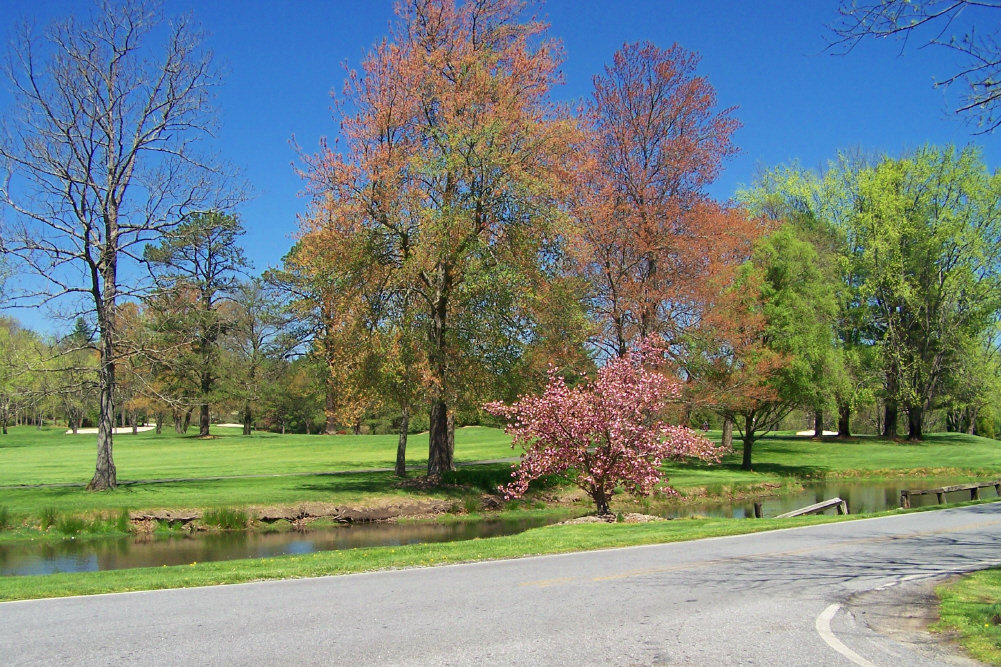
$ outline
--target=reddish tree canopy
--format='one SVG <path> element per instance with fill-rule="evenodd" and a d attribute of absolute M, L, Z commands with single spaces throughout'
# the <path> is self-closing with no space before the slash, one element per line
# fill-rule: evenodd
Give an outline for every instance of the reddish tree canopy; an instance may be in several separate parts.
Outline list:
<path fill-rule="evenodd" d="M 521 463 L 513 473 L 513 481 L 501 489 L 507 498 L 523 496 L 532 480 L 554 474 L 567 476 L 594 500 L 599 514 L 608 514 L 610 500 L 617 485 L 637 495 L 648 495 L 662 480 L 660 465 L 667 459 L 697 458 L 717 463 L 725 451 L 687 427 L 670 425 L 662 417 L 667 403 L 681 394 L 679 384 L 644 364 L 644 355 L 635 353 L 624 357 L 614 358 L 599 370 L 596 378 L 570 387 L 555 368 L 551 369 L 549 383 L 541 395 L 523 397 L 511 406 L 497 402 L 485 405 L 486 411 L 509 420 L 506 431 L 525 451 Z M 663 486 L 662 491 L 673 493 L 671 487 Z"/>
<path fill-rule="evenodd" d="M 594 95 L 585 108 L 583 120 L 589 129 L 588 164 L 581 177 L 574 214 L 578 225 L 570 248 L 580 273 L 590 281 L 592 312 L 601 327 L 597 342 L 608 354 L 624 355 L 633 342 L 656 333 L 673 343 L 701 316 L 703 305 L 720 284 L 726 284 L 735 267 L 749 256 L 753 239 L 760 234 L 756 224 L 739 210 L 716 203 L 703 190 L 716 178 L 724 160 L 737 152 L 730 136 L 739 126 L 730 109 L 716 110 L 716 93 L 708 81 L 695 73 L 699 57 L 676 45 L 665 50 L 648 43 L 624 45 L 602 75 L 594 77 Z"/>

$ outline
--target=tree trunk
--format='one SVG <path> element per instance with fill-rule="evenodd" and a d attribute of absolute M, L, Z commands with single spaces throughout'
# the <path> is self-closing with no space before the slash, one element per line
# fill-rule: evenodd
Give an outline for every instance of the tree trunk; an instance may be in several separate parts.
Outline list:
<path fill-rule="evenodd" d="M 817 409 L 814 414 L 814 437 L 819 439 L 823 437 L 824 413 L 822 409 Z"/>
<path fill-rule="evenodd" d="M 898 421 L 898 406 L 895 400 L 886 399 L 884 410 L 884 421 L 882 434 L 884 438 L 893 439 L 897 439 Z"/>
<path fill-rule="evenodd" d="M 186 433 L 189 429 L 194 408 L 189 408 L 186 412 L 184 416 L 182 433 Z"/>
<path fill-rule="evenodd" d="M 162 428 L 164 417 L 162 410 L 158 410 L 155 414 L 155 432 L 158 436 L 162 433 Z"/>
<path fill-rule="evenodd" d="M 967 434 L 972 435 L 976 435 L 976 423 L 979 410 L 977 409 L 968 409 L 969 415 L 969 423 L 967 431 Z"/>
<path fill-rule="evenodd" d="M 908 441 L 918 441 L 923 440 L 923 408 L 920 406 L 913 406 L 908 409 L 908 424 L 909 428 Z"/>
<path fill-rule="evenodd" d="M 448 409 L 444 400 L 437 398 L 432 401 L 430 413 L 429 444 L 429 452 L 427 476 L 439 476 L 444 472 L 452 469 L 452 462 L 448 445 Z"/>
<path fill-rule="evenodd" d="M 431 397 L 429 435 L 428 476 L 438 476 L 453 468 L 452 452 L 449 447 L 448 410 L 446 401 L 449 372 L 447 361 L 446 330 L 448 305 L 451 288 L 451 276 L 445 264 L 439 264 L 436 277 L 436 294 L 432 305 L 431 320 L 429 329 L 430 367 L 432 378 L 435 382 Z"/>
<path fill-rule="evenodd" d="M 204 437 L 210 435 L 210 418 L 209 403 L 202 403 L 199 407 L 199 436 Z"/>
<path fill-rule="evenodd" d="M 886 388 L 887 396 L 885 400 L 884 407 L 883 437 L 890 439 L 896 439 L 898 427 L 898 411 L 897 394 L 899 387 L 897 373 L 895 369 L 891 369 L 887 374 L 886 383 Z"/>
<path fill-rule="evenodd" d="M 97 462 L 94 476 L 86 488 L 90 490 L 102 490 L 116 488 L 117 484 L 116 468 L 113 459 L 114 405 L 114 379 L 115 367 L 111 359 L 110 340 L 104 339 L 101 352 L 103 358 L 99 369 L 100 403 L 97 442 Z"/>
<path fill-rule="evenodd" d="M 326 420 L 324 433 L 328 435 L 333 435 L 337 433 L 336 410 L 336 389 L 333 385 L 333 380 L 328 377 L 325 399 L 325 412 Z"/>
<path fill-rule="evenodd" d="M 732 417 L 728 416 L 724 416 L 723 420 L 721 444 L 723 448 L 728 450 L 732 449 L 732 440 L 734 423 Z"/>
<path fill-rule="evenodd" d="M 409 422 L 410 416 L 408 406 L 401 411 L 401 419 L 396 459 L 395 470 L 395 475 L 402 478 L 406 476 L 406 449 L 408 437 Z"/>
<path fill-rule="evenodd" d="M 244 403 L 243 414 L 243 429 L 242 431 L 243 435 L 251 435 L 252 409 L 249 401 Z"/>
<path fill-rule="evenodd" d="M 846 439 L 851 437 L 850 426 L 851 409 L 849 403 L 843 403 L 838 406 L 838 437 L 842 439 Z"/>
<path fill-rule="evenodd" d="M 450 470 L 455 470 L 454 461 L 455 422 L 455 411 L 449 409 L 447 419 L 447 432 L 448 454 L 450 465 Z"/>
<path fill-rule="evenodd" d="M 741 467 L 743 470 L 752 471 L 752 451 L 754 440 L 754 420 L 752 416 L 747 415 L 745 418 L 745 423 L 743 439 L 743 454 Z"/>
<path fill-rule="evenodd" d="M 103 490 L 117 488 L 117 473 L 113 458 L 113 442 L 115 407 L 114 399 L 115 381 L 115 359 L 113 341 L 116 331 L 116 264 L 111 260 L 103 273 L 103 292 L 96 301 L 99 328 L 101 337 L 98 375 L 99 385 L 99 414 L 97 444 L 97 458 L 94 476 L 86 488 L 89 490 Z M 116 225 L 117 221 L 113 220 L 111 224 Z"/>
<path fill-rule="evenodd" d="M 593 486 L 590 494 L 596 505 L 596 512 L 598 516 L 605 516 L 610 514 L 609 499 L 602 488 L 593 489 Z"/>

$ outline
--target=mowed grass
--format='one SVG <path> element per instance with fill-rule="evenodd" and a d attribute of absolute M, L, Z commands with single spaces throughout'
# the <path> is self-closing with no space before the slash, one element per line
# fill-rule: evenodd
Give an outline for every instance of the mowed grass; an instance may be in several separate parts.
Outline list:
<path fill-rule="evenodd" d="M 26 485 L 20 488 L 0 488 L 0 505 L 15 518 L 35 516 L 47 507 L 65 514 L 165 508 L 207 508 L 294 504 L 314 501 L 341 504 L 364 504 L 399 498 L 458 497 L 454 489 L 423 491 L 401 488 L 390 472 L 360 472 L 372 468 L 391 468 L 395 462 L 396 436 L 320 436 L 261 434 L 243 436 L 238 429 L 214 428 L 215 438 L 146 433 L 115 436 L 115 454 L 121 486 L 113 492 L 89 493 L 80 486 L 33 488 L 29 485 L 72 483 L 81 485 L 91 478 L 97 443 L 94 435 L 66 435 L 63 429 L 19 427 L 0 437 L 0 486 Z M 889 442 L 866 436 L 850 442 L 814 441 L 809 438 L 779 434 L 755 444 L 753 471 L 740 470 L 740 446 L 718 466 L 699 463 L 665 465 L 669 483 L 683 494 L 727 495 L 762 486 L 787 486 L 801 480 L 829 477 L 913 477 L 916 486 L 924 476 L 962 475 L 972 478 L 1001 477 L 1001 442 L 960 434 L 938 434 L 921 443 Z M 469 426 L 456 431 L 455 459 L 460 463 L 505 458 L 518 455 L 501 429 Z M 477 468 L 478 491 L 489 491 L 509 478 L 510 464 L 502 463 Z M 408 462 L 422 468 L 427 464 L 427 434 L 410 437 Z M 158 480 L 181 479 L 185 481 L 129 483 L 133 480 Z M 357 471 L 351 474 L 315 474 L 335 471 Z"/>
<path fill-rule="evenodd" d="M 1001 569 L 989 569 L 966 576 L 953 583 L 940 586 L 935 590 L 941 602 L 940 611 L 940 621 L 934 628 L 941 631 L 953 631 L 958 633 L 960 642 L 972 657 L 985 663 L 996 665 L 1001 664 Z"/>
<path fill-rule="evenodd" d="M 392 468 L 395 463 L 398 436 L 394 435 L 351 436 L 287 435 L 259 432 L 246 437 L 236 428 L 212 427 L 213 437 L 203 439 L 193 435 L 157 434 L 150 432 L 115 435 L 113 454 L 120 482 L 135 480 L 278 474 L 383 468 Z M 96 435 L 67 435 L 65 429 L 16 427 L 0 439 L 0 486 L 89 482 L 96 458 Z M 475 427 L 457 429 L 455 457 L 458 462 L 493 459 L 513 456 L 509 438 L 499 429 Z M 410 436 L 408 443 L 408 464 L 427 465 L 428 437 L 425 433 Z"/>

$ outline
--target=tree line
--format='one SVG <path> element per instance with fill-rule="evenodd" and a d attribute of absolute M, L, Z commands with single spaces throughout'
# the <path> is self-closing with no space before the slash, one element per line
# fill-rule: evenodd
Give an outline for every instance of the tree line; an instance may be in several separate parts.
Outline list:
<path fill-rule="evenodd" d="M 720 423 L 726 447 L 736 431 L 743 441 L 743 467 L 751 469 L 754 441 L 795 409 L 811 412 L 821 432 L 828 414 L 836 413 L 839 435 L 850 437 L 852 417 L 861 408 L 878 408 L 881 434 L 921 439 L 928 413 L 943 410 L 952 429 L 975 430 L 997 403 L 998 181 L 974 148 L 926 147 L 898 157 L 841 155 L 821 172 L 790 166 L 765 170 L 731 202 L 715 201 L 706 191 L 735 151 L 736 109 L 720 108 L 696 55 L 677 45 L 625 44 L 594 79 L 591 94 L 574 107 L 555 101 L 562 47 L 519 1 L 414 0 L 400 5 L 390 32 L 349 75 L 333 109 L 341 140 L 300 158 L 310 202 L 296 241 L 280 265 L 253 279 L 238 241 L 243 229 L 232 208 L 242 198 L 229 170 L 196 150 L 213 127 L 209 91 L 217 80 L 195 31 L 184 21 L 171 24 L 162 61 L 142 57 L 142 41 L 159 37 L 160 8 L 140 1 L 100 6 L 88 25 L 59 24 L 44 39 L 27 32 L 8 67 L 21 107 L 0 147 L 9 174 L 0 191 L 14 220 L 2 230 L 6 259 L 46 281 L 29 299 L 66 300 L 90 315 L 64 341 L 44 341 L 38 367 L 74 355 L 73 369 L 96 369 L 98 463 L 91 489 L 116 485 L 111 446 L 115 418 L 171 420 L 179 430 L 196 417 L 200 435 L 209 435 L 211 411 L 234 410 L 246 427 L 308 427 L 318 413 L 325 433 L 355 429 L 374 415 L 391 420 L 399 435 L 397 473 L 405 474 L 407 434 L 419 427 L 429 430 L 428 476 L 452 468 L 455 425 L 482 419 L 484 403 L 538 393 L 558 374 L 568 388 L 609 361 L 650 346 L 682 387 L 669 411 L 676 423 Z M 8 321 L 6 339 L 33 338 Z M 42 377 L 14 371 L 5 386 Z"/>

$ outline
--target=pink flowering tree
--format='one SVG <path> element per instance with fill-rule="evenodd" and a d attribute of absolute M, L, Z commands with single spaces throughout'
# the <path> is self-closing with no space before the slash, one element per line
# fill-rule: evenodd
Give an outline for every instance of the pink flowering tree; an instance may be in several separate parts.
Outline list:
<path fill-rule="evenodd" d="M 523 397 L 511 406 L 497 401 L 484 406 L 487 411 L 508 420 L 506 432 L 513 437 L 512 447 L 519 445 L 526 450 L 519 465 L 512 473 L 513 481 L 500 489 L 508 499 L 523 496 L 532 480 L 554 474 L 565 476 L 586 492 L 594 501 L 599 515 L 609 514 L 609 502 L 617 485 L 636 495 L 647 495 L 663 481 L 660 466 L 666 460 L 694 458 L 717 463 L 726 451 L 686 427 L 671 425 L 664 420 L 665 406 L 681 394 L 681 385 L 643 363 L 653 355 L 636 353 L 610 361 L 599 370 L 596 379 L 569 387 L 554 367 L 550 369 L 548 383 L 541 395 Z M 675 491 L 664 484 L 660 489 L 669 494 Z"/>

